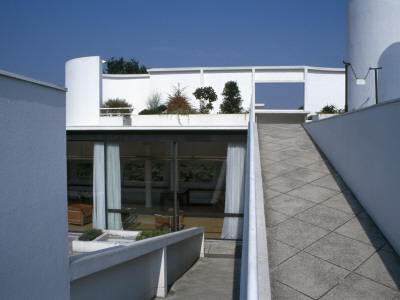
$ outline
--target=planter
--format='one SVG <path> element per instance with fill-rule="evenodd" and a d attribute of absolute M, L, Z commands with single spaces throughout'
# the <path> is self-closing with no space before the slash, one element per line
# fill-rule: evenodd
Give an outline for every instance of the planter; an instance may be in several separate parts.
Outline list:
<path fill-rule="evenodd" d="M 312 121 L 316 121 L 331 117 L 339 115 L 337 114 L 317 114 L 312 116 Z"/>
<path fill-rule="evenodd" d="M 247 127 L 249 118 L 249 114 L 197 114 L 183 115 L 165 114 L 160 115 L 132 115 L 132 126 L 139 127 L 186 127 Z"/>
<path fill-rule="evenodd" d="M 72 243 L 72 248 L 73 252 L 91 252 L 108 248 L 114 247 L 119 245 L 124 244 L 135 242 L 137 235 L 142 231 L 130 231 L 108 230 L 103 230 L 103 234 L 102 234 L 92 241 L 84 241 L 74 240 Z"/>

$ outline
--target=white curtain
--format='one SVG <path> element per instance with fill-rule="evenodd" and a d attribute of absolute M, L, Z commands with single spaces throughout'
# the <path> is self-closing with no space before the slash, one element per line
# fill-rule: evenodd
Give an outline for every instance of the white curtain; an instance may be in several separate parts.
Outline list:
<path fill-rule="evenodd" d="M 121 210 L 121 187 L 120 164 L 120 158 L 119 143 L 108 143 L 107 146 L 107 208 L 110 209 Z M 117 230 L 121 230 L 123 229 L 122 225 L 121 214 L 122 213 L 108 212 L 108 229 Z"/>
<path fill-rule="evenodd" d="M 93 212 L 92 216 L 93 228 L 100 229 L 105 229 L 105 178 L 104 155 L 104 144 L 97 141 L 94 145 L 93 173 Z"/>
<path fill-rule="evenodd" d="M 245 184 L 245 169 L 246 147 L 246 143 L 228 143 L 227 159 L 226 182 L 225 213 L 242 214 L 243 212 Z M 243 222 L 243 218 L 235 217 L 225 217 L 224 220 L 221 238 L 226 239 L 238 239 L 242 238 Z"/>

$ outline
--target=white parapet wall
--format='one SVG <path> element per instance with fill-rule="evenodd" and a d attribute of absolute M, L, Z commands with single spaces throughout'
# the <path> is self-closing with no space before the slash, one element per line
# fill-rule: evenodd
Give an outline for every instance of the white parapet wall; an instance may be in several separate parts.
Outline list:
<path fill-rule="evenodd" d="M 199 257 L 204 257 L 204 227 L 199 228 L 193 228 L 107 249 L 88 254 L 73 256 L 70 259 L 71 299 L 126 299 L 152 299 L 156 297 L 165 297 L 169 286 L 193 265 Z"/>
<path fill-rule="evenodd" d="M 255 84 L 297 83 L 304 84 L 304 110 L 314 113 L 318 111 L 327 104 L 332 104 L 344 109 L 345 96 L 344 69 L 334 68 L 325 68 L 302 66 L 284 66 L 212 67 L 149 69 L 147 74 L 118 75 L 102 74 L 101 57 L 84 57 L 71 60 L 66 63 L 66 85 L 68 89 L 67 100 L 67 126 L 97 126 L 105 125 L 104 121 L 99 118 L 100 106 L 108 100 L 117 98 L 124 99 L 133 106 L 133 115 L 138 115 L 140 111 L 146 108 L 148 99 L 157 92 L 160 96 L 161 103 L 165 103 L 169 95 L 173 93 L 174 87 L 180 87 L 188 97 L 191 104 L 194 108 L 199 108 L 199 101 L 193 96 L 193 92 L 200 87 L 211 86 L 215 91 L 218 97 L 217 101 L 213 103 L 214 108 L 210 114 L 218 114 L 223 98 L 222 94 L 226 81 L 236 81 L 240 90 L 243 101 L 242 106 L 245 110 L 249 109 L 251 100 L 256 98 L 255 89 Z"/>
<path fill-rule="evenodd" d="M 344 114 L 318 121 L 305 124 L 304 128 L 324 153 L 362 205 L 389 241 L 398 254 L 400 254 L 400 183 L 400 157 L 399 153 L 400 143 L 400 100 L 395 100 L 350 113 Z"/>

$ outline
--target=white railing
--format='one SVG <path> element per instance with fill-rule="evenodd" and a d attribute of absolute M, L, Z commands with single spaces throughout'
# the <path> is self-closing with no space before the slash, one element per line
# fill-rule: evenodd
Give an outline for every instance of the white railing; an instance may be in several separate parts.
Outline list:
<path fill-rule="evenodd" d="M 250 117 L 247 135 L 246 168 L 246 178 L 244 216 L 243 237 L 241 272 L 240 299 L 246 299 L 250 300 L 261 299 L 271 299 L 270 290 L 268 259 L 268 252 L 267 248 L 263 194 L 260 161 L 258 145 L 258 135 L 255 120 L 255 114 L 254 99 L 252 99 L 250 109 Z"/>
<path fill-rule="evenodd" d="M 103 116 L 131 116 L 132 112 L 134 108 L 132 107 L 122 107 L 118 108 L 100 108 L 100 115 Z M 106 111 L 115 111 L 117 110 L 129 110 L 131 111 L 127 113 L 115 112 L 103 112 Z"/>

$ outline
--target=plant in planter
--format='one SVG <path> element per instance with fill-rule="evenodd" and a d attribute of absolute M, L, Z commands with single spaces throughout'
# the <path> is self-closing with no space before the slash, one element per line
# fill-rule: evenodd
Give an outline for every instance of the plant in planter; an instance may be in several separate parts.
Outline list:
<path fill-rule="evenodd" d="M 344 112 L 344 110 L 342 109 L 338 109 L 335 105 L 331 105 L 327 104 L 329 105 L 324 106 L 319 113 L 322 114 L 339 114 Z"/>
<path fill-rule="evenodd" d="M 82 235 L 78 238 L 78 240 L 83 241 L 90 241 L 94 240 L 94 239 L 102 234 L 102 230 L 98 229 L 87 229 L 89 230 L 85 230 Z"/>
<path fill-rule="evenodd" d="M 115 116 L 120 116 L 126 114 L 130 114 L 133 110 L 132 105 L 128 103 L 125 99 L 116 98 L 114 99 L 110 99 L 105 102 L 102 106 L 102 108 L 111 108 L 109 109 L 104 109 L 102 110 L 102 114 L 106 115 Z"/>
<path fill-rule="evenodd" d="M 140 115 L 145 115 L 160 114 L 164 113 L 167 109 L 166 105 L 162 104 L 161 103 L 161 94 L 157 92 L 153 92 L 153 94 L 148 97 L 146 105 L 146 109 L 142 110 L 139 114 Z"/>
<path fill-rule="evenodd" d="M 217 95 L 212 87 L 204 87 L 200 88 L 197 88 L 195 92 L 193 94 L 197 100 L 200 100 L 200 107 L 199 112 L 202 114 L 209 114 L 210 110 L 214 109 L 213 108 L 212 102 L 216 101 L 217 99 Z"/>
<path fill-rule="evenodd" d="M 143 240 L 145 239 L 154 237 L 170 233 L 170 230 L 168 229 L 158 229 L 154 230 L 144 230 L 136 237 L 136 241 Z"/>
<path fill-rule="evenodd" d="M 196 112 L 192 107 L 189 102 L 189 99 L 184 92 L 185 88 L 180 88 L 180 86 L 178 83 L 178 87 L 174 86 L 173 87 L 173 91 L 172 93 L 168 95 L 167 102 L 166 107 L 167 105 L 167 113 L 170 114 L 183 114 L 187 115 Z"/>
<path fill-rule="evenodd" d="M 222 95 L 224 99 L 220 106 L 220 113 L 225 114 L 233 114 L 242 113 L 243 111 L 242 105 L 243 99 L 242 101 L 241 95 L 237 82 L 233 81 L 228 81 L 226 83 L 222 93 Z"/>

